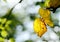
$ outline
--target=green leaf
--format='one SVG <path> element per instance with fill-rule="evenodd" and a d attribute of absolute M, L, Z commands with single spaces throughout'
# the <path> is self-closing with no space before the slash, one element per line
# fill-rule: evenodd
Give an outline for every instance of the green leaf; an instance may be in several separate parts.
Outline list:
<path fill-rule="evenodd" d="M 41 5 L 39 6 L 44 7 L 44 2 L 37 2 L 36 5 Z"/>
<path fill-rule="evenodd" d="M 8 1 L 4 0 L 2 0 L 6 2 Z"/>
<path fill-rule="evenodd" d="M 27 42 L 34 42 L 31 40 L 26 40 L 28 41 L 24 41 Z"/>

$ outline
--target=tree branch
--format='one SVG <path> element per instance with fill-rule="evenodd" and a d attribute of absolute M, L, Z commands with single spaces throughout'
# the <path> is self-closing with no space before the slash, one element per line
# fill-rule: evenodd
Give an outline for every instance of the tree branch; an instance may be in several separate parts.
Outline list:
<path fill-rule="evenodd" d="M 7 13 L 4 17 L 8 19 L 9 16 L 10 18 L 10 14 L 11 15 L 13 10 L 17 4 L 18 4 L 22 2 L 24 0 L 20 0 L 16 5 L 14 5 L 9 12 L 10 13 Z"/>

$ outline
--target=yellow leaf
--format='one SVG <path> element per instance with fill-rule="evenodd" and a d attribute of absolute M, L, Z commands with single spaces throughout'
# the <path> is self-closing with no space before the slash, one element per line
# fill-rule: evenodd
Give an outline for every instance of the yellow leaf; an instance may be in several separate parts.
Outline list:
<path fill-rule="evenodd" d="M 44 18 L 48 17 L 49 19 L 50 17 L 50 10 L 41 8 L 39 8 L 38 12 L 40 15 L 41 16 Z"/>
<path fill-rule="evenodd" d="M 41 37 L 47 30 L 46 26 L 42 19 L 41 18 L 37 18 L 34 22 L 34 30 L 36 34 L 37 32 L 37 35 Z"/>
<path fill-rule="evenodd" d="M 55 26 L 54 25 L 52 21 L 47 19 L 46 18 L 45 23 L 51 27 Z"/>
<path fill-rule="evenodd" d="M 43 19 L 45 23 L 46 24 L 50 26 L 51 27 L 55 26 L 54 25 L 51 19 L 50 14 L 50 10 L 46 9 L 40 8 L 38 12 Z"/>

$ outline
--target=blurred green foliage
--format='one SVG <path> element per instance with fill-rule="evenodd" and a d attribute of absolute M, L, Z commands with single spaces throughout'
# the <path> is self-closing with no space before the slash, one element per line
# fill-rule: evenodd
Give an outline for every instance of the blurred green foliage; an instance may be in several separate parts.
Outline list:
<path fill-rule="evenodd" d="M 12 12 L 14 8 L 14 6 L 5 16 L 1 17 L 0 18 L 0 35 L 1 39 L 4 38 L 2 39 L 7 39 L 14 38 L 15 31 L 16 29 L 16 25 L 19 25 L 21 22 L 16 19 L 18 18 L 15 18 L 13 14 L 12 13 Z M 1 40 L 0 39 L 0 41 L 1 41 Z M 12 40 L 12 42 L 13 42 L 13 41 Z"/>
<path fill-rule="evenodd" d="M 36 5 L 40 5 L 40 7 L 44 7 L 44 2 L 36 2 L 35 6 Z"/>
<path fill-rule="evenodd" d="M 28 41 L 24 41 L 27 42 L 34 42 L 31 40 L 26 40 Z"/>

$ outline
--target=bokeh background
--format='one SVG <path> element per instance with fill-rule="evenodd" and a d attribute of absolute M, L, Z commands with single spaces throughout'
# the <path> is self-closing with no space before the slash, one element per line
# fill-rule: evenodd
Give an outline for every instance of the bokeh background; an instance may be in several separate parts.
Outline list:
<path fill-rule="evenodd" d="M 58 24 L 59 26 L 55 26 L 54 28 L 51 28 L 51 27 L 47 26 L 48 31 L 41 38 L 37 36 L 37 34 L 35 34 L 33 29 L 33 23 L 36 17 L 39 17 L 38 10 L 41 7 L 39 5 L 36 5 L 36 2 L 39 2 L 43 0 L 22 0 L 22 2 L 21 3 L 18 3 L 20 0 L 0 0 L 0 17 L 1 17 L 7 14 L 6 14 L 13 6 L 16 5 L 15 8 L 13 9 L 12 13 L 15 16 L 15 18 L 17 18 L 18 21 L 20 21 L 22 23 L 19 25 L 16 26 L 16 32 L 14 36 L 15 37 L 15 42 L 60 42 L 60 27 L 59 27 L 60 26 L 60 8 L 57 9 L 55 13 L 53 13 L 51 12 L 51 15 L 54 22 L 56 22 L 56 24 Z M 8 42 L 8 41 L 5 41 L 5 42 Z M 18 4 L 17 3 L 18 3 Z M 16 4 L 17 4 L 17 5 Z"/>

